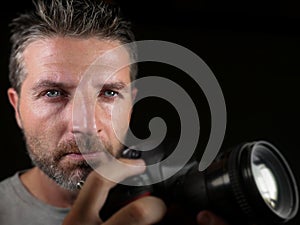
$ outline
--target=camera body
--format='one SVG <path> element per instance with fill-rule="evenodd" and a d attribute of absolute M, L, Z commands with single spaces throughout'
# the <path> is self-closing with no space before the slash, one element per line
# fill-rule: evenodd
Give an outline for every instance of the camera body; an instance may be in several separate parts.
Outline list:
<path fill-rule="evenodd" d="M 132 201 L 143 196 L 152 195 L 163 199 L 167 206 L 178 205 L 187 214 L 194 218 L 199 211 L 204 210 L 209 210 L 222 217 L 230 224 L 281 224 L 287 222 L 295 216 L 298 210 L 299 201 L 297 184 L 290 168 L 283 156 L 271 143 L 264 141 L 256 141 L 241 144 L 235 147 L 221 151 L 215 160 L 206 170 L 202 171 L 198 170 L 199 161 L 193 158 L 187 163 L 174 175 L 168 178 L 164 179 L 166 172 L 179 165 L 166 165 L 159 167 L 156 171 L 146 170 L 144 174 L 128 178 L 137 185 L 132 186 L 123 184 L 119 184 L 110 191 L 107 201 L 99 214 L 102 219 L 105 220 L 122 207 Z M 123 157 L 130 158 L 140 158 L 144 159 L 147 165 L 160 162 L 167 157 L 166 152 L 169 152 L 163 148 L 152 151 L 140 151 L 128 148 L 123 153 Z M 161 182 L 153 183 L 152 180 L 159 175 Z"/>

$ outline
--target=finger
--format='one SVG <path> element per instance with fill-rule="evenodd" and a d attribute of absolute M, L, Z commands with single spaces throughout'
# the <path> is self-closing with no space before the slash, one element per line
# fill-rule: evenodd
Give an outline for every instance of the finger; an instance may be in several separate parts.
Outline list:
<path fill-rule="evenodd" d="M 206 211 L 201 211 L 197 216 L 197 223 L 200 225 L 228 225 L 228 223 L 223 219 L 211 212 L 204 210 Z"/>
<path fill-rule="evenodd" d="M 139 199 L 127 205 L 121 209 L 110 218 L 104 225 L 141 225 L 154 224 L 158 222 L 162 219 L 166 212 L 167 208 L 165 204 L 161 199 L 152 196 L 148 196 Z"/>
<path fill-rule="evenodd" d="M 87 179 L 78 197 L 78 202 L 86 206 L 88 210 L 99 210 L 103 205 L 105 201 L 109 191 L 112 187 L 116 185 L 115 181 L 119 182 L 123 180 L 128 177 L 142 173 L 145 169 L 145 164 L 143 160 L 120 159 L 119 161 L 124 164 L 109 164 L 102 165 L 97 168 L 97 172 L 93 171 Z M 109 177 L 102 176 L 102 174 L 108 174 L 109 170 Z"/>
<path fill-rule="evenodd" d="M 72 217 L 72 220 L 76 219 L 76 217 L 86 224 L 96 224 L 95 221 L 101 221 L 99 217 L 99 212 L 106 200 L 109 191 L 116 183 L 105 177 L 99 174 L 95 171 L 92 171 L 87 178 L 75 201 L 71 210 L 68 217 Z M 114 163 L 114 166 L 108 164 L 101 165 L 101 169 L 106 171 L 110 171 L 110 176 L 114 181 L 116 180 L 120 181 L 130 176 L 136 175 L 143 172 L 145 169 L 145 164 L 143 160 L 120 159 L 123 163 L 131 166 L 124 166 L 121 168 L 116 167 Z"/>

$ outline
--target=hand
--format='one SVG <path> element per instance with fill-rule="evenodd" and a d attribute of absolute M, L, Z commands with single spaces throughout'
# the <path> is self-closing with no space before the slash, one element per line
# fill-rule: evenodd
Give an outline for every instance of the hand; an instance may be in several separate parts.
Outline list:
<path fill-rule="evenodd" d="M 171 204 L 168 208 L 168 210 L 166 214 L 163 219 L 158 225 L 172 225 L 176 224 L 185 225 L 230 225 L 222 218 L 213 213 L 213 212 L 206 210 L 200 211 L 195 217 L 195 214 L 188 209 L 187 208 L 183 208 L 181 205 L 177 204 Z"/>
<path fill-rule="evenodd" d="M 213 213 L 209 211 L 202 211 L 198 213 L 196 220 L 198 225 L 229 225 L 223 219 Z"/>
<path fill-rule="evenodd" d="M 106 200 L 109 190 L 117 184 L 103 177 L 93 170 L 86 180 L 76 199 L 72 208 L 64 220 L 62 225 L 101 225 L 99 224 L 108 225 L 143 225 L 156 223 L 162 219 L 166 211 L 166 206 L 162 200 L 151 196 L 141 198 L 128 204 L 122 208 L 113 215 L 107 221 L 103 222 L 99 216 L 99 212 L 104 204 Z M 116 181 L 121 181 L 130 176 L 136 175 L 143 172 L 145 168 L 143 160 L 119 159 L 127 164 L 135 165 L 137 166 L 130 167 L 114 168 L 108 164 L 104 166 L 103 170 L 109 171 L 110 176 Z"/>

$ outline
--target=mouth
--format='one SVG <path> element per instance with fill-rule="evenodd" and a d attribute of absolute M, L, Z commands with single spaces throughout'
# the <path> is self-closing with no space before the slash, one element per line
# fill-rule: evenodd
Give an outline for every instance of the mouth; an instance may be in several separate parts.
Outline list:
<path fill-rule="evenodd" d="M 96 157 L 101 153 L 98 151 L 94 151 L 96 152 L 89 152 L 85 153 L 79 152 L 71 152 L 64 154 L 64 157 L 69 158 L 79 159 L 87 157 L 92 157 L 92 158 Z"/>
<path fill-rule="evenodd" d="M 107 159 L 108 159 L 108 155 L 109 153 L 102 151 L 96 151 L 92 152 L 88 152 L 84 153 L 78 152 L 74 152 L 66 153 L 63 157 L 66 159 L 73 161 L 88 161 L 86 162 L 93 161 L 103 161 Z"/>

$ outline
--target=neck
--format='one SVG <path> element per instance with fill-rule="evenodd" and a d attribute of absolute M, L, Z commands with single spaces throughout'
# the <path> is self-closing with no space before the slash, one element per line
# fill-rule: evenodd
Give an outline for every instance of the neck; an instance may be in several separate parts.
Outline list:
<path fill-rule="evenodd" d="M 57 207 L 68 208 L 72 206 L 77 196 L 78 191 L 70 191 L 62 188 L 58 185 L 38 168 L 34 167 L 25 173 L 21 175 L 20 179 L 29 192 L 34 196 L 47 204 Z"/>

